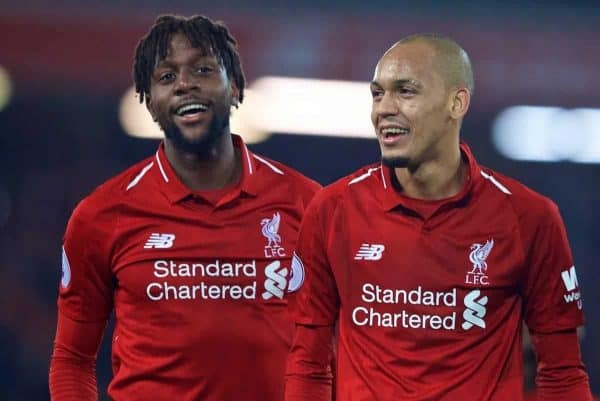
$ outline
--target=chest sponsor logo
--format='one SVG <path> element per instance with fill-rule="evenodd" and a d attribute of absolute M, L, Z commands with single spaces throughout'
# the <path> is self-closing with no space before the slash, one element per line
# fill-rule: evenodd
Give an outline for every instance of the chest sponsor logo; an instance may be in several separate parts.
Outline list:
<path fill-rule="evenodd" d="M 144 249 L 149 249 L 153 248 L 158 249 L 163 249 L 170 248 L 173 246 L 175 238 L 176 238 L 174 234 L 162 233 L 152 233 L 147 240 L 144 246 Z"/>
<path fill-rule="evenodd" d="M 494 246 L 494 240 L 490 239 L 485 242 L 485 244 L 475 243 L 470 246 L 469 260 L 473 267 L 466 273 L 465 284 L 486 285 L 490 285 L 487 273 L 488 266 L 486 261 Z"/>
<path fill-rule="evenodd" d="M 265 273 L 266 279 L 264 285 L 264 291 L 262 295 L 263 300 L 268 300 L 274 297 L 281 299 L 283 298 L 287 285 L 288 268 L 281 268 L 281 263 L 277 260 L 272 262 L 265 267 Z"/>
<path fill-rule="evenodd" d="M 264 248 L 264 254 L 266 258 L 285 257 L 286 255 L 285 249 L 281 245 L 281 238 L 278 232 L 281 219 L 280 213 L 277 212 L 273 214 L 272 218 L 263 218 L 260 223 L 262 235 L 267 239 L 267 244 Z"/>
<path fill-rule="evenodd" d="M 208 300 L 231 299 L 256 299 L 256 284 L 257 268 L 255 259 L 247 263 L 227 262 L 216 260 L 206 263 L 192 263 L 170 260 L 155 260 L 153 266 L 153 275 L 155 279 L 146 286 L 146 296 L 152 301 L 194 300 L 199 299 Z M 211 284 L 211 280 L 228 281 L 228 284 Z M 249 282 L 248 278 L 253 279 Z"/>
<path fill-rule="evenodd" d="M 431 291 L 420 286 L 411 290 L 386 288 L 372 283 L 366 283 L 362 285 L 361 304 L 353 308 L 351 314 L 352 322 L 357 326 L 393 328 L 418 329 L 457 331 L 457 323 L 459 324 L 458 328 L 467 331 L 475 327 L 486 329 L 486 323 L 484 319 L 487 312 L 488 297 L 482 294 L 480 290 L 474 290 L 466 294 L 463 299 L 464 309 L 457 303 L 458 291 L 456 287 L 448 291 Z M 390 311 L 390 305 L 399 306 L 398 310 Z M 463 320 L 461 325 L 459 318 L 461 311 Z M 419 312 L 414 312 L 414 306 L 418 306 Z M 432 312 L 427 312 L 428 308 Z"/>
<path fill-rule="evenodd" d="M 374 244 L 362 243 L 359 248 L 353 260 L 359 260 L 376 261 L 381 259 L 385 248 L 384 244 Z"/>
<path fill-rule="evenodd" d="M 265 279 L 262 290 L 259 278 L 260 261 L 252 260 L 240 262 L 217 260 L 198 262 L 192 262 L 169 260 L 154 260 L 152 273 L 153 277 L 145 288 L 146 297 L 151 301 L 155 302 L 197 300 L 255 300 L 261 297 L 265 300 L 274 299 L 283 299 L 288 285 L 288 277 L 289 269 L 283 266 L 279 260 L 272 261 L 264 267 Z"/>
<path fill-rule="evenodd" d="M 463 316 L 464 321 L 462 325 L 463 330 L 468 330 L 475 326 L 485 329 L 486 326 L 484 318 L 487 312 L 486 307 L 488 300 L 488 296 L 481 296 L 480 290 L 473 290 L 466 295 L 464 299 L 465 311 L 464 309 Z"/>
<path fill-rule="evenodd" d="M 576 302 L 578 309 L 582 309 L 581 293 L 579 289 L 578 281 L 576 273 L 575 266 L 573 265 L 568 269 L 561 272 L 561 276 L 562 280 L 567 292 L 563 297 L 566 303 L 571 303 Z"/>

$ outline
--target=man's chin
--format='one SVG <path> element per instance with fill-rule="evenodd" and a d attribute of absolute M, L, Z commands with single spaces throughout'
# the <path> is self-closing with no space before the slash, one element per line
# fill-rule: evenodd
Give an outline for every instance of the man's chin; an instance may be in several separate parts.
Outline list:
<path fill-rule="evenodd" d="M 202 124 L 202 125 L 183 127 L 183 131 L 173 120 L 166 124 L 161 124 L 166 138 L 172 142 L 175 147 L 184 152 L 205 155 L 212 155 L 215 148 L 228 128 L 229 120 L 229 113 L 224 113 L 223 115 L 215 114 L 208 125 Z"/>
<path fill-rule="evenodd" d="M 195 132 L 187 132 L 182 130 L 180 136 L 182 142 L 188 143 L 192 145 L 206 143 L 209 133 L 205 130 L 200 131 L 195 129 Z"/>
<path fill-rule="evenodd" d="M 382 156 L 382 164 L 385 166 L 393 168 L 404 168 L 408 166 L 410 161 L 410 160 L 407 156 L 395 155 L 384 155 L 386 156 Z"/>
<path fill-rule="evenodd" d="M 192 133 L 183 131 L 175 125 L 171 125 L 164 130 L 166 138 L 171 141 L 175 147 L 184 152 L 198 154 L 209 153 L 217 137 L 215 132 L 212 136 L 210 131 L 204 130 L 201 132 L 196 131 Z"/>

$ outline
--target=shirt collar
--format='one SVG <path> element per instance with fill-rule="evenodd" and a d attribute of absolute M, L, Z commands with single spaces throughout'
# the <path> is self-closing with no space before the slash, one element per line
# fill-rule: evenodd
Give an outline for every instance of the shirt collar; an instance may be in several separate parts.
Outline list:
<path fill-rule="evenodd" d="M 194 191 L 187 187 L 179 178 L 176 174 L 166 156 L 164 149 L 164 143 L 161 142 L 154 156 L 154 175 L 159 185 L 161 190 L 172 204 L 182 201 L 184 199 L 194 195 Z M 246 193 L 252 196 L 256 196 L 257 190 L 255 175 L 256 175 L 256 165 L 253 155 L 249 150 L 241 137 L 235 134 L 231 134 L 234 147 L 238 149 L 241 153 L 242 171 L 239 185 L 237 185 L 237 191 L 232 191 L 232 197 L 238 197 L 241 191 Z"/>
<path fill-rule="evenodd" d="M 447 199 L 441 203 L 446 204 L 459 202 L 467 198 L 470 194 L 475 184 L 481 180 L 481 169 L 467 144 L 461 141 L 460 146 L 461 155 L 467 162 L 466 178 L 459 193 Z M 391 181 L 393 172 L 392 168 L 383 165 L 381 166 L 382 178 L 383 204 L 385 210 L 389 211 L 399 206 L 411 209 L 411 203 L 419 200 L 407 197 L 395 189 Z"/>

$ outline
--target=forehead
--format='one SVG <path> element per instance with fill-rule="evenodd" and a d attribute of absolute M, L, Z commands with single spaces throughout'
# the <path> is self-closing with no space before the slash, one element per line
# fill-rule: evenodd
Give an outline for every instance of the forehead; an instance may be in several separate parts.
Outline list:
<path fill-rule="evenodd" d="M 156 65 L 164 61 L 173 59 L 184 54 L 200 57 L 209 57 L 216 58 L 208 38 L 198 38 L 200 39 L 190 38 L 181 32 L 177 32 L 170 35 L 165 48 L 157 48 Z"/>
<path fill-rule="evenodd" d="M 183 49 L 192 48 L 194 47 L 191 42 L 191 41 L 187 36 L 182 33 L 177 32 L 171 35 L 169 39 L 169 51 L 171 51 L 179 49 Z"/>
<path fill-rule="evenodd" d="M 400 44 L 393 47 L 386 52 L 379 61 L 375 69 L 373 81 L 383 85 L 400 80 L 416 80 L 422 82 L 436 81 L 439 77 L 439 73 L 435 67 L 434 59 L 435 55 L 434 49 L 430 46 L 424 43 L 418 42 L 414 43 Z"/>

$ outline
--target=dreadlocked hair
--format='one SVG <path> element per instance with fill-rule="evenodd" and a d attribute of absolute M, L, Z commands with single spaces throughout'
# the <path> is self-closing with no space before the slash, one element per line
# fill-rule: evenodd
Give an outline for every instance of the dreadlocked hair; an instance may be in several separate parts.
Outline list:
<path fill-rule="evenodd" d="M 243 101 L 245 82 L 245 77 L 242 69 L 240 57 L 237 48 L 237 42 L 223 22 L 219 21 L 214 22 L 205 16 L 197 15 L 190 17 L 171 15 L 162 15 L 157 18 L 147 34 L 140 40 L 136 48 L 133 70 L 135 89 L 139 96 L 140 104 L 147 100 L 150 90 L 151 77 L 156 63 L 166 57 L 169 49 L 171 35 L 178 33 L 183 33 L 194 47 L 200 49 L 207 54 L 213 54 L 226 71 L 229 79 L 233 79 L 239 91 L 239 103 Z"/>

